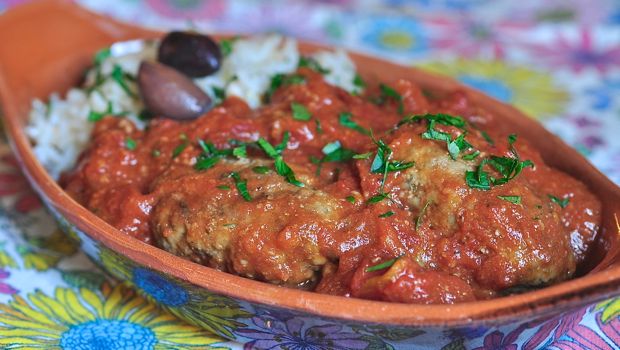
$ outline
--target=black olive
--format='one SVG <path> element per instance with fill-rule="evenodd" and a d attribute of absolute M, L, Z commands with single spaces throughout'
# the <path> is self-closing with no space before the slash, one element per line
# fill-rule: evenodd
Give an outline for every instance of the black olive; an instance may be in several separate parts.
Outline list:
<path fill-rule="evenodd" d="M 139 68 L 137 80 L 141 96 L 147 110 L 155 115 L 178 120 L 188 120 L 197 118 L 205 112 L 212 106 L 212 102 L 210 98 L 206 93 L 193 83 L 191 79 L 174 69 L 159 63 L 143 61 Z"/>
<path fill-rule="evenodd" d="M 179 71 L 190 77 L 203 77 L 214 73 L 220 68 L 222 56 L 219 45 L 213 39 L 206 35 L 190 32 L 180 32 L 176 31 L 168 33 L 161 41 L 158 52 L 158 61 Z"/>

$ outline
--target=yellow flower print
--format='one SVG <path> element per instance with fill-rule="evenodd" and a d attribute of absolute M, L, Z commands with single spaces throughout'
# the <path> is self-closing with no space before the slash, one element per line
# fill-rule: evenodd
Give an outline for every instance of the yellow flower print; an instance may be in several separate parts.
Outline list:
<path fill-rule="evenodd" d="M 38 237 L 29 237 L 28 240 L 30 244 L 39 248 L 55 252 L 64 255 L 69 256 L 75 254 L 79 248 L 77 243 L 70 237 L 57 228 L 52 234 L 46 236 Z"/>
<path fill-rule="evenodd" d="M 51 254 L 46 252 L 33 250 L 27 246 L 21 245 L 16 248 L 18 252 L 22 258 L 25 269 L 35 269 L 38 271 L 42 271 L 47 270 L 57 265 L 62 257 L 56 254 Z"/>
<path fill-rule="evenodd" d="M 620 297 L 610 299 L 602 302 L 596 305 L 595 310 L 602 310 L 601 318 L 602 322 L 606 323 L 608 321 L 620 316 Z"/>
<path fill-rule="evenodd" d="M 6 243 L 7 242 L 0 242 L 0 268 L 9 267 L 16 268 L 17 264 L 13 258 L 7 253 L 5 248 L 4 247 Z"/>
<path fill-rule="evenodd" d="M 171 315 L 162 311 L 146 300 L 138 296 L 131 290 L 121 285 L 111 288 L 105 285 L 100 295 L 88 289 L 75 290 L 66 288 L 57 288 L 54 296 L 48 296 L 40 291 L 30 294 L 27 299 L 17 296 L 7 305 L 0 305 L 0 347 L 8 349 L 18 348 L 41 349 L 100 349 L 104 350 L 123 349 L 155 349 L 155 350 L 204 348 L 221 340 L 210 336 L 200 329 L 183 323 Z"/>
<path fill-rule="evenodd" d="M 533 118 L 541 119 L 562 114 L 569 99 L 568 93 L 557 85 L 550 75 L 523 66 L 509 65 L 504 62 L 495 60 L 488 61 L 484 60 L 472 60 L 458 59 L 451 62 L 433 62 L 420 64 L 419 67 L 436 73 L 448 75 L 457 79 L 466 85 L 473 87 L 503 102 L 514 105 Z"/>
<path fill-rule="evenodd" d="M 150 301 L 155 303 L 171 313 L 193 324 L 219 335 L 229 338 L 233 338 L 232 329 L 245 326 L 239 319 L 251 317 L 249 313 L 241 308 L 237 302 L 229 298 L 211 293 L 192 285 L 175 280 L 151 270 L 134 264 L 126 258 L 106 248 L 101 247 L 99 256 L 104 267 L 109 273 L 139 289 Z"/>

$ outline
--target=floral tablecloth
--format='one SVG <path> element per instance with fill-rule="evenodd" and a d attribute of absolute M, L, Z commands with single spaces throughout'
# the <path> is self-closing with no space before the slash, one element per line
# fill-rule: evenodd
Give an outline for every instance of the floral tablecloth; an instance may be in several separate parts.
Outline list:
<path fill-rule="evenodd" d="M 157 27 L 243 32 L 278 31 L 301 38 L 335 44 L 448 74 L 503 101 L 513 104 L 544 123 L 547 127 L 581 152 L 614 181 L 620 183 L 620 75 L 620 1 L 604 0 L 499 1 L 481 0 L 338 0 L 326 1 L 124 0 L 80 0 L 85 6 L 127 21 Z M 295 325 L 278 331 L 278 337 L 256 332 L 254 340 L 244 345 L 227 342 L 189 325 L 160 310 L 125 286 L 109 279 L 69 242 L 56 227 L 20 173 L 5 143 L 0 141 L 0 348 L 69 349 L 112 349 L 271 348 L 307 349 L 322 348 L 320 340 L 312 339 L 312 333 Z M 438 338 L 436 347 L 450 349 L 620 349 L 620 298 L 615 298 L 551 321 L 533 330 L 529 342 L 515 343 L 518 334 L 486 331 L 467 343 Z M 23 2 L 19 0 L 0 0 L 0 11 Z"/>

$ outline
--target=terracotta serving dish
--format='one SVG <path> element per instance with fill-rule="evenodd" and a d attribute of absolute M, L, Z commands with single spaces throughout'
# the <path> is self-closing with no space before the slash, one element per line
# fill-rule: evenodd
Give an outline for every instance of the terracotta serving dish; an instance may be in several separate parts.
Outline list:
<path fill-rule="evenodd" d="M 283 288 L 243 278 L 198 265 L 122 234 L 71 199 L 46 172 L 33 155 L 30 143 L 23 131 L 32 98 L 44 98 L 54 91 L 63 91 L 75 84 L 97 50 L 114 42 L 138 38 L 159 37 L 161 33 L 127 25 L 86 11 L 68 1 L 51 0 L 32 3 L 10 10 L 0 17 L 0 95 L 5 124 L 12 146 L 28 179 L 64 229 L 79 239 L 84 250 L 113 275 L 129 281 L 154 301 L 178 316 L 227 338 L 247 341 L 254 332 L 277 332 L 294 324 L 302 324 L 305 331 L 325 332 L 326 336 L 308 337 L 320 342 L 332 341 L 331 346 L 376 347 L 436 344 L 446 333 L 482 327 L 486 331 L 500 327 L 504 331 L 536 324 L 545 319 L 609 297 L 620 291 L 620 238 L 613 214 L 620 213 L 620 189 L 571 148 L 519 111 L 447 78 L 353 53 L 351 55 L 362 75 L 370 78 L 380 76 L 384 82 L 403 77 L 418 83 L 427 90 L 440 93 L 458 88 L 465 90 L 473 101 L 505 120 L 506 125 L 538 147 L 547 163 L 583 181 L 603 202 L 603 229 L 583 276 L 543 289 L 493 300 L 451 305 L 406 305 L 346 298 Z M 317 50 L 318 45 L 301 43 L 303 52 Z M 462 331 L 464 341 L 481 336 Z"/>

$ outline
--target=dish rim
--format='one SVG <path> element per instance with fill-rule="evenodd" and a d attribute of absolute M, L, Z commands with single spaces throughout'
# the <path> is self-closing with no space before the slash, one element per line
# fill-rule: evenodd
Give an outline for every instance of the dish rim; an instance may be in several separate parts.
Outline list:
<path fill-rule="evenodd" d="M 464 326 L 473 322 L 500 323 L 528 316 L 537 316 L 550 313 L 556 313 L 602 300 L 613 295 L 620 287 L 620 266 L 617 262 L 618 256 L 610 257 L 613 247 L 609 248 L 606 260 L 611 259 L 615 264 L 609 268 L 531 292 L 488 300 L 449 305 L 424 305 L 391 303 L 323 294 L 281 287 L 249 279 L 197 264 L 123 234 L 72 199 L 48 174 L 36 158 L 25 134 L 13 93 L 8 85 L 0 67 L 0 99 L 5 115 L 4 120 L 11 147 L 30 183 L 47 204 L 63 215 L 67 221 L 97 242 L 139 264 L 199 287 L 209 292 L 249 302 L 294 310 L 311 316 L 361 322 L 425 327 Z M 620 202 L 620 189 L 575 151 L 534 121 L 528 122 L 540 129 L 535 131 L 551 138 L 550 142 L 569 151 L 570 155 L 578 155 L 583 168 L 600 186 L 607 187 Z M 457 87 L 466 92 L 467 96 L 476 103 L 483 101 L 494 108 L 493 113 L 501 115 L 512 114 L 524 118 L 529 118 L 514 108 L 446 77 L 441 76 L 442 84 Z M 387 64 L 399 70 L 408 71 L 425 81 L 437 80 L 436 75 L 416 68 L 406 67 L 385 60 L 346 50 L 358 66 L 362 63 Z M 39 3 L 60 4 L 74 11 L 141 34 L 152 33 L 85 10 L 66 1 L 52 0 Z M 298 40 L 304 50 L 330 47 Z"/>

